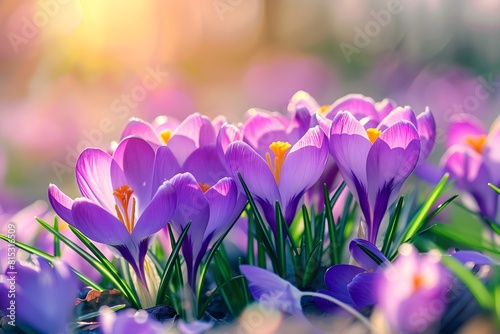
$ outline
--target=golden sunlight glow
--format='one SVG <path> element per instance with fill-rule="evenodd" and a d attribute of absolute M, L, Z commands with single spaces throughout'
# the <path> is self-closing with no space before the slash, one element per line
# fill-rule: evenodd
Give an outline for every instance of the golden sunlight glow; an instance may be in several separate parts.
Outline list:
<path fill-rule="evenodd" d="M 278 185 L 280 178 L 281 170 L 287 153 L 291 146 L 288 142 L 277 141 L 272 143 L 269 147 L 275 156 L 274 161 L 274 169 L 270 154 L 266 152 L 266 159 L 267 163 L 273 174 L 276 182 Z"/>
<path fill-rule="evenodd" d="M 115 204 L 115 209 L 117 214 L 117 218 L 124 224 L 131 235 L 134 227 L 135 217 L 135 212 L 136 200 L 132 196 L 134 191 L 127 185 L 122 185 L 114 190 L 113 194 L 119 201 L 121 205 L 121 211 L 117 204 Z M 132 199 L 132 206 L 130 216 L 128 208 L 130 203 L 131 197 Z"/>
<path fill-rule="evenodd" d="M 371 143 L 373 144 L 378 137 L 379 137 L 382 132 L 379 130 L 375 128 L 370 128 L 366 130 L 368 137 Z"/>

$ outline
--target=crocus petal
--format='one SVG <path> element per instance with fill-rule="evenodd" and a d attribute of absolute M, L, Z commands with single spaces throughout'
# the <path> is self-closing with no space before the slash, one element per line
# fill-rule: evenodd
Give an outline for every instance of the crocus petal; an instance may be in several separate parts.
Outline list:
<path fill-rule="evenodd" d="M 310 94 L 304 91 L 297 91 L 292 97 L 289 103 L 287 108 L 289 112 L 294 113 L 297 109 L 302 108 L 307 109 L 309 114 L 311 114 L 320 108 L 319 104 L 317 102 L 314 98 L 310 96 Z"/>
<path fill-rule="evenodd" d="M 418 132 L 420 136 L 421 144 L 421 149 L 419 161 L 420 165 L 428 157 L 432 150 L 435 144 L 436 136 L 436 126 L 433 114 L 427 106 L 425 111 L 417 117 Z"/>
<path fill-rule="evenodd" d="M 208 118 L 197 113 L 195 113 L 187 117 L 177 128 L 172 135 L 168 143 L 168 145 L 177 159 L 180 165 L 183 165 L 188 156 L 196 149 L 205 145 L 215 144 L 216 136 L 215 131 L 211 122 Z"/>
<path fill-rule="evenodd" d="M 483 154 L 484 163 L 487 167 L 489 171 L 491 179 L 490 182 L 499 187 L 500 187 L 500 150 L 498 146 L 500 142 L 500 127 L 492 131 L 488 136 L 484 147 Z"/>
<path fill-rule="evenodd" d="M 361 273 L 365 272 L 365 270 L 361 268 L 354 266 L 345 264 L 341 264 L 330 267 L 326 272 L 324 280 L 328 288 L 332 295 L 342 301 L 354 306 L 354 303 L 347 289 L 347 285 L 352 281 L 355 276 Z"/>
<path fill-rule="evenodd" d="M 351 241 L 349 245 L 349 249 L 352 256 L 359 266 L 368 271 L 375 271 L 379 268 L 379 264 L 375 261 L 367 254 L 365 253 L 361 247 L 363 247 L 367 249 L 374 254 L 377 258 L 381 260 L 383 264 L 381 265 L 390 265 L 390 262 L 378 248 L 372 243 L 366 240 L 356 238 Z"/>
<path fill-rule="evenodd" d="M 162 146 L 157 149 L 155 158 L 153 178 L 151 190 L 152 190 L 151 197 L 155 194 L 158 188 L 166 181 L 170 179 L 181 171 L 180 166 L 175 157 L 168 146 Z"/>
<path fill-rule="evenodd" d="M 471 251 L 466 250 L 462 251 L 458 251 L 451 255 L 464 264 L 470 263 L 481 266 L 484 265 L 488 265 L 492 264 L 493 261 L 487 256 L 483 254 L 476 251 Z"/>
<path fill-rule="evenodd" d="M 480 121 L 476 118 L 470 115 L 466 114 L 459 114 L 461 115 L 456 115 L 451 119 L 449 127 L 447 133 L 447 139 L 446 144 L 448 148 L 456 144 L 467 145 L 467 137 L 472 136 L 479 136 L 486 135 L 487 133 Z"/>
<path fill-rule="evenodd" d="M 258 301 L 265 304 L 270 304 L 284 312 L 291 313 L 302 310 L 300 302 L 301 297 L 301 293 L 298 289 L 288 282 L 282 279 L 272 272 L 259 267 L 247 265 L 240 265 L 240 271 L 246 278 L 248 282 L 248 286 L 253 298 Z"/>
<path fill-rule="evenodd" d="M 233 179 L 227 177 L 222 179 L 216 184 L 205 192 L 205 196 L 210 206 L 210 216 L 204 235 L 204 239 L 210 236 L 214 237 L 216 235 L 227 227 L 233 222 L 228 219 L 233 215 L 233 208 L 235 208 L 238 192 L 236 184 Z M 242 208 L 238 208 L 239 212 Z"/>
<path fill-rule="evenodd" d="M 382 120 L 377 128 L 382 132 L 386 130 L 386 129 L 399 121 L 404 120 L 411 122 L 417 128 L 417 120 L 415 116 L 414 111 L 410 107 L 406 106 L 404 107 L 398 107 L 392 111 Z"/>
<path fill-rule="evenodd" d="M 379 119 L 383 119 L 392 111 L 397 107 L 397 103 L 391 99 L 385 98 L 381 101 L 375 103 L 375 107 L 379 115 Z"/>
<path fill-rule="evenodd" d="M 269 167 L 263 158 L 259 155 L 247 144 L 243 142 L 235 142 L 230 144 L 226 153 L 226 163 L 234 179 L 239 181 L 237 173 L 239 172 L 243 178 L 251 193 L 258 199 L 269 202 L 274 206 L 275 202 L 280 199 L 277 185 Z"/>
<path fill-rule="evenodd" d="M 125 244 L 130 239 L 130 235 L 122 222 L 101 207 L 84 198 L 75 199 L 72 209 L 73 225 L 75 227 L 91 240 L 105 244 L 112 245 L 116 245 Z"/>
<path fill-rule="evenodd" d="M 112 212 L 114 208 L 115 203 L 112 196 L 114 190 L 110 174 L 113 162 L 113 158 L 108 154 L 100 149 L 88 148 L 81 153 L 77 161 L 75 169 L 77 184 L 82 194 L 93 201 Z"/>
<path fill-rule="evenodd" d="M 330 132 L 330 139 L 329 146 L 330 152 L 334 158 L 345 181 L 351 191 L 357 196 L 363 196 L 364 191 L 358 186 L 360 185 L 367 189 L 366 161 L 371 145 L 365 130 L 357 120 L 348 112 L 339 112 L 337 116 L 334 118 Z"/>
<path fill-rule="evenodd" d="M 141 240 L 157 232 L 165 226 L 170 220 L 176 207 L 177 199 L 176 193 L 173 187 L 169 182 L 165 182 L 162 186 L 160 186 L 155 195 L 138 220 L 131 236 L 137 240 Z"/>
<path fill-rule="evenodd" d="M 450 173 L 450 177 L 456 180 L 457 187 L 465 190 L 473 196 L 481 212 L 489 218 L 495 220 L 498 207 L 498 194 L 489 188 L 488 183 L 492 181 L 488 169 L 483 162 L 482 156 L 469 147 L 461 145 L 454 145 L 446 151 L 441 160 L 440 164 L 445 172 Z"/>
<path fill-rule="evenodd" d="M 347 286 L 348 292 L 357 308 L 362 309 L 366 307 L 374 305 L 376 303 L 375 286 L 378 273 L 365 272 L 367 273 L 361 273 L 355 276 L 351 282 Z"/>
<path fill-rule="evenodd" d="M 73 204 L 73 200 L 71 199 L 61 191 L 60 191 L 58 187 L 50 183 L 48 191 L 48 198 L 50 203 L 56 214 L 66 222 L 71 225 L 73 225 L 73 220 L 71 210 Z"/>
<path fill-rule="evenodd" d="M 279 188 L 281 195 L 282 203 L 286 207 L 296 199 L 300 198 L 304 193 L 308 189 L 314 185 L 324 171 L 328 157 L 328 150 L 327 139 L 322 130 L 318 126 L 308 130 L 306 134 L 293 146 L 286 157 L 283 165 L 279 182 Z M 289 218 L 290 222 L 295 214 L 295 208 L 292 208 L 293 213 L 291 213 Z"/>
<path fill-rule="evenodd" d="M 129 137 L 120 142 L 113 157 L 122 168 L 124 174 L 127 180 L 128 185 L 134 190 L 134 194 L 137 200 L 137 206 L 139 215 L 144 211 L 151 198 L 151 189 L 154 165 L 155 161 L 155 154 L 153 148 L 145 140 L 135 137 Z"/>
<path fill-rule="evenodd" d="M 131 136 L 135 136 L 143 139 L 153 144 L 158 146 L 162 144 L 158 135 L 155 131 L 151 124 L 148 123 L 141 119 L 137 118 L 131 118 L 128 122 L 123 130 L 121 135 L 121 139 Z"/>
<path fill-rule="evenodd" d="M 278 141 L 289 141 L 286 130 L 290 121 L 284 119 L 282 115 L 274 113 L 266 113 L 253 109 L 248 112 L 249 118 L 243 123 L 243 137 L 244 142 L 251 146 L 259 155 L 264 156 L 269 149 L 269 145 L 273 142 Z"/>
<path fill-rule="evenodd" d="M 195 177 L 198 182 L 204 183 L 212 185 L 222 178 L 228 176 L 228 173 L 226 169 L 225 164 L 221 161 L 215 145 L 207 145 L 195 150 L 187 159 L 182 167 L 182 171 L 191 173 Z"/>
<path fill-rule="evenodd" d="M 242 130 L 238 127 L 232 124 L 225 123 L 221 128 L 218 134 L 217 141 L 217 146 L 220 154 L 224 155 L 228 148 L 229 144 L 235 141 L 243 140 L 243 135 Z"/>
<path fill-rule="evenodd" d="M 349 111 L 357 120 L 361 120 L 362 118 L 369 117 L 374 119 L 378 119 L 378 115 L 376 110 L 374 106 L 375 101 L 368 97 L 364 96 L 360 94 L 349 94 L 334 102 L 331 107 L 331 110 L 327 116 L 327 118 L 333 119 L 339 111 Z"/>

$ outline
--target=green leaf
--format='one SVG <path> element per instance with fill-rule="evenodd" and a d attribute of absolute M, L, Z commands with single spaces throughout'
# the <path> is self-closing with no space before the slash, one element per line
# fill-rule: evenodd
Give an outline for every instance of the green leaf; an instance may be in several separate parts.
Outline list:
<path fill-rule="evenodd" d="M 449 176 L 447 172 L 442 178 L 438 184 L 433 190 L 424 204 L 417 214 L 409 224 L 402 240 L 402 243 L 406 242 L 422 227 L 426 220 L 425 219 L 430 210 L 435 202 L 440 196 L 444 190 Z"/>
<path fill-rule="evenodd" d="M 324 184 L 323 191 L 325 202 L 324 210 L 325 210 L 326 219 L 328 226 L 329 245 L 329 249 L 330 259 L 331 265 L 335 265 L 340 263 L 339 249 L 340 247 L 338 242 L 339 242 L 337 233 L 337 229 L 333 218 L 331 202 L 328 200 L 329 196 L 328 188 L 326 184 Z"/>
<path fill-rule="evenodd" d="M 313 249 L 305 264 L 301 282 L 302 287 L 309 286 L 316 276 L 321 263 L 322 247 L 322 242 L 318 242 Z"/>
<path fill-rule="evenodd" d="M 401 196 L 398 201 L 391 219 L 386 233 L 384 239 L 382 250 L 381 250 L 384 255 L 389 256 L 390 247 L 394 240 L 396 236 L 397 227 L 399 222 L 400 216 L 401 211 L 404 203 L 404 196 Z"/>
<path fill-rule="evenodd" d="M 302 212 L 304 225 L 305 247 L 305 249 L 303 247 L 302 252 L 305 250 L 307 254 L 308 255 L 312 252 L 313 246 L 312 226 L 308 211 L 305 205 L 302 205 Z"/>
<path fill-rule="evenodd" d="M 92 318 L 97 317 L 100 315 L 100 311 L 94 311 L 96 312 L 91 312 L 81 316 L 76 319 L 77 322 L 81 322 Z M 121 304 L 110 307 L 109 307 L 111 311 L 115 311 L 114 312 L 124 309 L 126 306 L 126 304 Z"/>
<path fill-rule="evenodd" d="M 496 256 L 500 256 L 500 248 L 492 243 L 484 239 L 479 232 L 469 228 L 460 227 L 456 225 L 451 225 L 439 224 L 432 228 L 431 233 L 445 238 L 450 240 L 456 243 L 460 243 L 469 247 L 480 251 L 489 252 L 496 255 Z"/>
<path fill-rule="evenodd" d="M 285 223 L 282 215 L 280 206 L 277 200 L 275 204 L 276 224 L 275 245 L 276 245 L 278 264 L 278 270 L 277 274 L 283 278 L 286 276 L 286 254 L 284 228 Z"/>
<path fill-rule="evenodd" d="M 243 275 L 239 275 L 231 278 L 227 280 L 222 284 L 217 286 L 217 287 L 210 295 L 204 303 L 202 309 L 204 312 L 208 306 L 210 302 L 217 293 L 222 292 L 225 287 L 234 282 L 240 280 L 242 281 L 241 290 L 239 291 L 243 291 L 247 289 L 244 283 L 245 281 L 245 276 Z"/>
<path fill-rule="evenodd" d="M 130 288 L 122 278 L 114 274 L 114 272 L 110 271 L 106 265 L 99 261 L 65 236 L 59 232 L 58 232 L 51 226 L 41 219 L 37 218 L 35 219 L 47 230 L 52 234 L 57 237 L 70 248 L 78 254 L 101 273 L 105 277 L 117 287 L 131 303 L 135 307 L 140 307 L 140 304 L 136 296 L 132 293 Z M 86 240 L 91 243 L 88 239 Z"/>
<path fill-rule="evenodd" d="M 479 305 L 485 309 L 491 309 L 493 305 L 492 297 L 480 279 L 475 276 L 470 270 L 465 267 L 457 260 L 451 256 L 446 256 L 446 255 L 441 258 L 442 263 L 453 273 L 456 275 L 469 290 L 476 299 Z"/>
<path fill-rule="evenodd" d="M 56 236 L 54 236 L 54 256 L 57 257 L 61 257 L 61 252 L 60 241 L 58 237 Z M 54 228 L 58 233 L 59 231 L 59 227 L 58 220 L 57 216 L 55 216 L 54 221 Z"/>
<path fill-rule="evenodd" d="M 35 248 L 19 241 L 16 241 L 15 244 L 16 247 L 29 253 L 40 257 L 46 260 L 50 263 L 52 263 L 57 260 L 56 257 Z M 77 270 L 70 266 L 69 266 L 74 273 L 76 274 L 79 279 L 87 285 L 98 291 L 103 291 L 104 289 L 85 275 L 81 273 Z M 4 240 L 4 241 L 8 242 L 11 240 L 6 236 L 0 233 L 0 239 Z"/>
<path fill-rule="evenodd" d="M 156 305 L 164 304 L 166 295 L 167 287 L 171 279 L 175 262 L 177 259 L 183 242 L 191 225 L 192 222 L 189 222 L 184 229 L 178 239 L 174 246 L 172 247 L 172 251 L 167 261 L 161 277 L 156 301 Z M 174 242 L 172 234 L 171 236 L 171 241 Z M 168 224 L 169 231 L 171 231 L 170 226 Z"/>
<path fill-rule="evenodd" d="M 499 188 L 493 184 L 492 183 L 488 183 L 488 187 L 489 186 L 500 195 L 500 188 Z"/>

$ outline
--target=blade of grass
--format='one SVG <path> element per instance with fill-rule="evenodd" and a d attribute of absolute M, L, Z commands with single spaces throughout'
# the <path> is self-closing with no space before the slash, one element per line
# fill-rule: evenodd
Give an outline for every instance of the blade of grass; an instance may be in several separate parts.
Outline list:
<path fill-rule="evenodd" d="M 384 239 L 382 250 L 381 250 L 384 255 L 389 256 L 389 253 L 390 247 L 396 236 L 396 233 L 399 221 L 401 211 L 404 201 L 404 196 L 401 196 L 398 201 L 393 214 L 390 221 L 387 232 L 386 233 Z"/>
<path fill-rule="evenodd" d="M 276 245 L 278 264 L 278 270 L 277 274 L 283 278 L 286 276 L 286 254 L 284 228 L 285 223 L 283 217 L 281 213 L 281 209 L 278 200 L 275 204 L 276 224 L 275 245 Z"/>
<path fill-rule="evenodd" d="M 308 257 L 311 252 L 312 252 L 313 246 L 312 226 L 308 211 L 306 206 L 302 204 L 302 212 L 304 225 L 305 247 L 306 254 Z"/>
<path fill-rule="evenodd" d="M 492 183 L 488 183 L 488 186 L 491 188 L 500 195 L 500 188 L 499 188 L 493 184 Z"/>
<path fill-rule="evenodd" d="M 329 195 L 328 188 L 326 183 L 323 188 L 323 192 L 325 201 L 325 205 L 324 209 L 328 226 L 329 248 L 329 250 L 331 265 L 335 265 L 340 263 L 340 258 L 338 253 L 339 249 L 337 230 L 334 220 L 332 212 L 332 208 L 330 200 L 328 202 Z"/>
<path fill-rule="evenodd" d="M 241 281 L 245 282 L 245 276 L 243 275 L 239 275 L 233 277 L 226 281 L 222 284 L 218 286 L 217 287 L 210 295 L 204 303 L 202 307 L 202 314 L 204 313 L 210 302 L 216 294 L 223 290 L 226 286 L 238 280 L 243 280 Z"/>
<path fill-rule="evenodd" d="M 60 241 L 58 237 L 54 235 L 54 256 L 57 257 L 61 257 L 61 252 Z M 55 216 L 54 221 L 54 228 L 58 233 L 59 231 L 59 227 L 58 220 L 57 216 Z"/>
<path fill-rule="evenodd" d="M 442 178 L 438 184 L 433 190 L 424 204 L 417 214 L 412 220 L 408 226 L 401 243 L 407 242 L 423 225 L 425 222 L 425 218 L 432 206 L 442 193 L 445 187 L 449 177 L 447 172 Z"/>
<path fill-rule="evenodd" d="M 35 248 L 19 241 L 16 241 L 15 244 L 16 247 L 29 253 L 40 257 L 46 260 L 50 263 L 52 263 L 57 260 L 56 257 Z M 95 290 L 100 291 L 105 290 L 101 286 L 94 282 L 89 278 L 77 270 L 70 266 L 71 269 L 77 276 L 81 281 Z M 9 242 L 10 238 L 0 233 L 0 239 L 5 240 L 3 241 Z"/>
<path fill-rule="evenodd" d="M 159 286 L 156 300 L 156 304 L 159 305 L 163 304 L 165 302 L 165 298 L 168 285 L 170 281 L 174 266 L 175 261 L 178 256 L 183 242 L 191 226 L 191 222 L 189 222 L 184 229 L 176 243 L 172 234 L 170 235 L 171 241 L 173 244 L 172 251 L 165 265 L 161 278 Z M 171 234 L 171 228 L 169 223 L 168 228 Z"/>
<path fill-rule="evenodd" d="M 37 218 L 35 219 L 47 230 L 52 234 L 56 236 L 64 243 L 73 250 L 84 259 L 88 262 L 95 268 L 104 276 L 112 282 L 123 294 L 127 300 L 129 300 L 134 307 L 140 307 L 140 304 L 136 296 L 132 291 L 130 287 L 117 273 L 116 268 L 113 270 L 108 269 L 108 266 L 98 260 L 91 255 L 69 239 L 65 236 L 58 232 L 51 226 L 41 219 Z M 95 247 L 89 240 L 85 238 L 88 243 Z"/>

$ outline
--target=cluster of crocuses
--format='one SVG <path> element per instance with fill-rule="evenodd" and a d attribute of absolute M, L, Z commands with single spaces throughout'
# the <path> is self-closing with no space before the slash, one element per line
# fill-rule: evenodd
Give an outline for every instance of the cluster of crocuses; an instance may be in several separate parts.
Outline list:
<path fill-rule="evenodd" d="M 420 257 L 414 248 L 405 244 L 393 266 L 375 246 L 382 221 L 405 181 L 419 163 L 423 162 L 434 146 L 436 132 L 433 116 L 428 109 L 418 115 L 408 106 L 402 107 L 388 99 L 378 102 L 360 95 L 348 95 L 325 107 L 321 107 L 304 91 L 292 96 L 287 115 L 253 109 L 248 112 L 243 123 L 231 124 L 223 116 L 213 120 L 195 113 L 180 122 L 162 116 L 151 123 L 132 118 L 126 126 L 119 142 L 112 144 L 107 152 L 94 147 L 83 150 L 76 164 L 76 178 L 82 197 L 71 199 L 54 185 L 49 185 L 48 198 L 57 215 L 92 241 L 106 245 L 128 262 L 135 276 L 135 289 L 143 308 L 154 306 L 159 282 L 148 255 L 148 250 L 157 234 L 168 233 L 168 223 L 178 236 L 187 231 L 182 247 L 183 264 L 187 275 L 186 282 L 193 290 L 199 283 L 199 266 L 211 245 L 237 221 L 247 203 L 246 188 L 272 231 L 278 233 L 276 207 L 280 208 L 285 223 L 290 226 L 304 200 L 309 205 L 322 206 L 324 184 L 332 191 L 338 171 L 359 204 L 362 216 L 358 235 L 362 238 L 351 241 L 350 251 L 357 265 L 337 265 L 326 271 L 325 282 L 328 289 L 313 295 L 318 307 L 329 312 L 335 309 L 332 302 L 366 322 L 359 311 L 377 304 L 387 317 L 387 326 L 395 330 L 413 331 L 422 328 L 416 307 L 442 297 L 448 286 L 448 275 L 439 262 L 439 258 L 431 254 Z M 257 301 L 271 288 L 289 297 L 285 312 L 292 313 L 300 309 L 300 291 L 271 273 L 253 266 L 241 266 L 241 271 L 249 281 L 250 292 Z M 61 271 L 58 264 L 52 269 L 53 283 L 60 281 Z M 475 147 L 485 144 L 480 137 L 465 141 Z M 107 310 L 102 318 L 128 321 L 126 316 L 112 317 Z M 408 323 L 408 311 L 418 317 Z M 103 328 L 112 332 L 113 324 L 105 323 Z M 428 321 L 434 321 L 440 314 L 434 314 Z M 394 293 L 395 299 L 383 298 Z M 44 264 L 37 269 L 42 273 Z"/>

